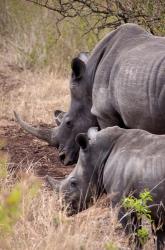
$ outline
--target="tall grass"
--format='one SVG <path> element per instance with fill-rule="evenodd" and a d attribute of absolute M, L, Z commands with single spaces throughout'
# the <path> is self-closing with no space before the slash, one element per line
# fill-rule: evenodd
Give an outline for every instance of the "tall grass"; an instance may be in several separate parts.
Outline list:
<path fill-rule="evenodd" d="M 117 219 L 118 208 L 112 210 L 110 203 L 110 199 L 105 197 L 98 201 L 91 207 L 84 211 L 72 217 L 66 217 L 65 212 L 60 210 L 60 203 L 57 194 L 49 190 L 45 187 L 44 183 L 36 179 L 33 174 L 33 170 L 29 168 L 26 173 L 20 173 L 16 180 L 12 178 L 11 174 L 6 176 L 0 183 L 0 222 L 2 209 L 4 207 L 8 210 L 5 210 L 10 220 L 5 220 L 3 225 L 0 224 L 1 235 L 0 236 L 0 249 L 26 250 L 38 249 L 43 250 L 48 249 L 61 250 L 89 250 L 109 250 L 130 249 L 128 245 L 128 239 Z M 150 239 L 146 244 L 144 249 L 154 249 L 153 238 L 150 234 Z"/>
<path fill-rule="evenodd" d="M 1 47 L 8 53 L 10 53 L 10 63 L 13 63 L 24 69 L 39 69 L 47 67 L 54 69 L 66 76 L 71 59 L 73 57 L 81 50 L 88 51 L 92 49 L 97 40 L 96 36 L 91 31 L 87 36 L 83 36 L 85 21 L 81 19 L 77 18 L 70 21 L 66 20 L 62 22 L 59 22 L 60 16 L 54 12 L 50 12 L 46 9 L 38 7 L 23 0 L 5 0 L 0 2 L 0 18 L 1 22 L 0 29 L 1 41 Z"/>
<path fill-rule="evenodd" d="M 50 123 L 54 122 L 53 111 L 56 109 L 62 109 L 67 111 L 68 109 L 70 99 L 69 94 L 69 80 L 64 78 L 59 78 L 56 72 L 55 73 L 47 71 L 33 72 L 26 70 L 18 72 L 6 66 L 4 67 L 0 62 L 0 72 L 4 72 L 1 77 L 2 85 L 0 85 L 0 118 L 7 119 L 13 119 L 13 111 L 15 110 L 21 114 L 23 118 L 31 122 L 41 122 Z"/>
<path fill-rule="evenodd" d="M 64 249 L 68 250 L 73 249 L 97 249 L 105 249 L 105 247 L 112 243 L 117 247 L 116 249 L 122 245 L 127 245 L 127 240 L 121 231 L 120 236 L 115 232 L 116 228 L 120 229 L 113 211 L 107 208 L 101 208 L 101 204 L 96 206 L 81 214 L 69 218 L 65 216 L 65 213 L 60 211 L 57 196 L 39 185 L 37 180 L 32 173 L 30 169 L 25 173 L 20 173 L 19 177 L 15 181 L 9 174 L 0 184 L 0 233 L 1 231 L 0 242 L 1 249 L 56 249 Z"/>
<path fill-rule="evenodd" d="M 78 215 L 70 218 L 66 217 L 65 212 L 61 213 L 57 194 L 52 192 L 45 187 L 33 174 L 33 168 L 29 169 L 24 172 L 17 173 L 17 178 L 15 179 L 12 174 L 0 175 L 0 249 L 6 250 L 7 249 L 19 250 L 26 249 L 56 249 L 54 250 L 63 249 L 69 250 L 74 249 L 94 249 L 110 249 L 106 247 L 110 245 L 115 246 L 115 249 L 119 249 L 120 246 L 127 245 L 127 240 L 117 221 L 116 212 L 110 208 L 105 208 L 102 203 L 98 204 Z M 120 231 L 120 235 L 121 236 L 116 232 Z"/>

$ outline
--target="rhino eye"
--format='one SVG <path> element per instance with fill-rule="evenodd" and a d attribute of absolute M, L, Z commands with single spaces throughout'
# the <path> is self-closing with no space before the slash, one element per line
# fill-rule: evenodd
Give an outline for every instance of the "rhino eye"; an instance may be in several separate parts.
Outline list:
<path fill-rule="evenodd" d="M 74 188 L 78 185 L 77 184 L 76 180 L 71 180 L 70 182 L 70 186 L 73 188 Z"/>
<path fill-rule="evenodd" d="M 70 128 L 72 127 L 72 123 L 71 120 L 67 120 L 66 123 L 67 127 Z"/>

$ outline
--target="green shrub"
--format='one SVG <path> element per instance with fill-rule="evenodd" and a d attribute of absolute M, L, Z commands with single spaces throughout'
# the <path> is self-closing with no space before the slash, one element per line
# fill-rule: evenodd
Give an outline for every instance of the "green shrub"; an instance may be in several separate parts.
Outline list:
<path fill-rule="evenodd" d="M 124 208 L 128 210 L 129 213 L 131 213 L 135 212 L 137 215 L 138 219 L 146 218 L 150 223 L 152 222 L 151 217 L 151 211 L 148 205 L 149 202 L 152 202 L 152 197 L 149 191 L 148 190 L 144 190 L 144 192 L 140 193 L 139 198 L 135 198 L 134 196 L 131 196 L 124 198 L 122 204 Z M 149 236 L 149 232 L 147 228 L 143 227 L 141 227 L 141 228 L 137 230 L 136 234 L 141 242 L 142 245 L 146 244 L 147 241 Z"/>
<path fill-rule="evenodd" d="M 114 244 L 116 243 L 111 242 L 107 242 L 105 245 L 105 250 L 118 250 L 119 248 Z"/>
<path fill-rule="evenodd" d="M 27 177 L 24 179 L 22 179 L 11 186 L 11 188 L 9 185 L 8 189 L 4 187 L 0 189 L 0 238 L 4 238 L 2 237 L 7 234 L 12 233 L 13 227 L 21 217 L 22 213 L 25 213 L 25 209 L 22 210 L 23 207 L 28 207 L 28 206 L 33 200 L 33 199 L 37 194 L 39 190 L 40 186 L 40 184 L 35 178 L 31 177 Z"/>

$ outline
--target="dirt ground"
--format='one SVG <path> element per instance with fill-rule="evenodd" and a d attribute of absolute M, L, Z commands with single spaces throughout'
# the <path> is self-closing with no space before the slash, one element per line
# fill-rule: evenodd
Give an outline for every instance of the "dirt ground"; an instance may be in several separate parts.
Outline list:
<path fill-rule="evenodd" d="M 56 178 L 61 178 L 70 173 L 73 167 L 72 166 L 68 167 L 64 166 L 60 163 L 58 155 L 58 151 L 53 147 L 48 146 L 48 144 L 42 141 L 35 138 L 31 135 L 23 131 L 14 121 L 2 120 L 0 123 L 0 137 L 5 143 L 1 150 L 9 155 L 9 170 L 25 170 L 32 166 L 33 166 L 34 171 L 37 176 L 43 177 L 48 174 Z"/>

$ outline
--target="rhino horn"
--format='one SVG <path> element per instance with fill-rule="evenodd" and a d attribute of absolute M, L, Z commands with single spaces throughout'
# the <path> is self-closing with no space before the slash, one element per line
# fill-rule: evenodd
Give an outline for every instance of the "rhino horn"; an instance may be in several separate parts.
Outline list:
<path fill-rule="evenodd" d="M 57 132 L 57 128 L 53 128 L 49 129 L 45 128 L 36 128 L 30 125 L 21 119 L 19 115 L 14 111 L 14 114 L 17 121 L 23 129 L 30 133 L 31 134 L 37 137 L 38 138 L 48 142 L 50 144 L 48 145 L 55 146 L 56 148 L 57 144 L 56 137 Z"/>
<path fill-rule="evenodd" d="M 59 192 L 61 181 L 57 180 L 56 180 L 50 176 L 48 175 L 46 175 L 45 180 L 47 182 L 51 188 L 57 192 Z"/>

